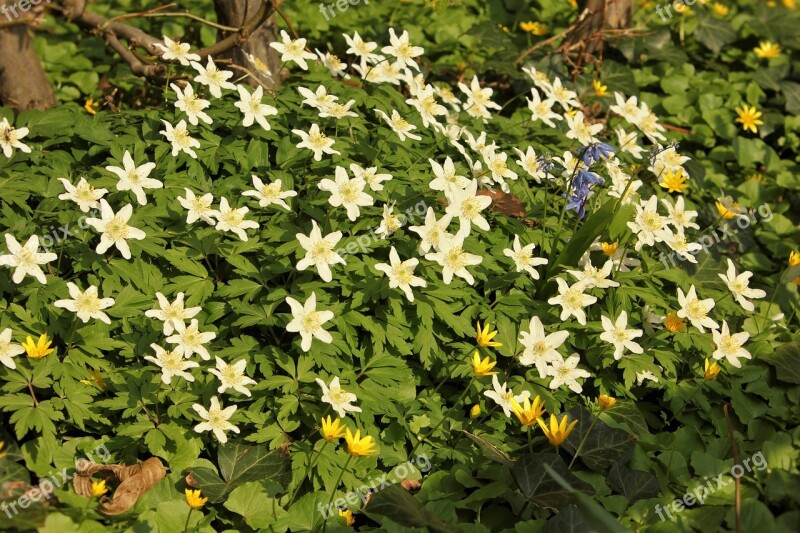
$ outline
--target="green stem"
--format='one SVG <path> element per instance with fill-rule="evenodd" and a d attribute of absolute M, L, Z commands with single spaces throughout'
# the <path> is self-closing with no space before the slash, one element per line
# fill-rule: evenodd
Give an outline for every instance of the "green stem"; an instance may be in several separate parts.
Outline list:
<path fill-rule="evenodd" d="M 598 420 L 598 416 L 594 416 L 593 420 L 590 426 L 586 432 L 583 436 L 579 445 L 571 461 L 568 466 L 568 468 L 570 471 L 575 461 L 578 457 L 588 437 Z"/>
<path fill-rule="evenodd" d="M 187 518 L 183 529 L 183 533 L 187 533 L 190 520 L 190 518 L 193 510 L 194 510 L 191 506 L 189 509 L 189 513 L 187 514 Z"/>
<path fill-rule="evenodd" d="M 326 509 L 330 507 L 335 497 L 336 491 L 343 477 L 343 476 L 353 457 L 352 455 L 349 455 L 348 458 L 339 474 L 338 478 L 333 487 L 332 493 L 327 505 Z M 328 521 L 326 516 L 326 519 L 323 525 L 323 533 L 326 531 Z"/>

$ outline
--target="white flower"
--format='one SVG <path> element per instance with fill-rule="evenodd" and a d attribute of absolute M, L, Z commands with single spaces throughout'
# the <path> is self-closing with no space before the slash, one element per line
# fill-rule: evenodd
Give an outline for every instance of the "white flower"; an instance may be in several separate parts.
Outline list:
<path fill-rule="evenodd" d="M 147 198 L 144 189 L 158 189 L 163 188 L 163 182 L 148 177 L 157 164 L 148 162 L 140 166 L 136 166 L 129 151 L 126 150 L 123 156 L 123 167 L 105 166 L 106 170 L 116 175 L 119 179 L 116 186 L 117 190 L 122 191 L 132 191 L 140 205 L 147 205 Z"/>
<path fill-rule="evenodd" d="M 479 228 L 485 231 L 490 229 L 488 222 L 481 213 L 484 210 L 491 204 L 491 198 L 487 195 L 477 195 L 477 190 L 478 184 L 477 180 L 472 180 L 466 188 L 462 189 L 452 189 L 444 191 L 449 203 L 446 209 L 446 213 L 459 218 L 462 228 L 466 228 L 467 234 L 473 222 Z"/>
<path fill-rule="evenodd" d="M 454 164 L 449 155 L 445 160 L 444 164 L 442 165 L 432 159 L 428 159 L 436 178 L 430 182 L 429 186 L 432 190 L 439 191 L 459 191 L 464 189 L 470 185 L 470 180 L 463 176 L 457 174 Z"/>
<path fill-rule="evenodd" d="M 642 153 L 646 150 L 638 144 L 638 136 L 635 131 L 630 133 L 627 133 L 622 126 L 618 126 L 615 131 L 618 139 L 619 151 L 622 152 L 626 152 L 636 159 L 641 159 Z"/>
<path fill-rule="evenodd" d="M 96 189 L 86 181 L 85 177 L 81 177 L 77 185 L 72 185 L 66 178 L 59 178 L 63 185 L 66 191 L 57 197 L 61 200 L 70 200 L 78 204 L 79 209 L 83 212 L 88 213 L 91 209 L 95 209 L 99 207 L 99 201 L 108 191 L 106 188 Z"/>
<path fill-rule="evenodd" d="M 682 165 L 691 159 L 687 156 L 680 155 L 675 146 L 669 146 L 665 148 L 660 144 L 656 144 L 657 152 L 651 160 L 651 165 L 647 168 L 659 178 L 664 173 L 668 173 L 681 171 L 686 172 Z"/>
<path fill-rule="evenodd" d="M 584 294 L 585 284 L 581 282 L 577 282 L 570 287 L 562 278 L 555 278 L 558 285 L 559 295 L 549 299 L 548 303 L 552 305 L 557 304 L 562 307 L 562 311 L 560 315 L 560 320 L 564 321 L 571 316 L 575 317 L 581 325 L 586 325 L 586 316 L 584 308 L 595 303 L 598 299 L 593 296 Z"/>
<path fill-rule="evenodd" d="M 349 220 L 354 221 L 360 216 L 360 206 L 369 206 L 373 205 L 374 201 L 373 197 L 363 191 L 367 184 L 363 179 L 355 177 L 351 179 L 348 176 L 345 168 L 338 166 L 335 169 L 335 180 L 327 179 L 321 180 L 318 184 L 318 188 L 324 191 L 330 192 L 329 202 L 331 206 L 336 207 L 342 206 L 346 209 Z"/>
<path fill-rule="evenodd" d="M 174 350 L 187 358 L 191 357 L 193 354 L 197 354 L 204 360 L 210 360 L 210 354 L 204 345 L 217 337 L 215 332 L 200 332 L 198 326 L 199 323 L 197 319 L 192 319 L 190 325 L 186 326 L 182 321 L 174 322 L 175 334 L 166 338 L 166 342 L 172 344 L 176 344 Z"/>
<path fill-rule="evenodd" d="M 305 50 L 306 44 L 306 39 L 302 38 L 293 40 L 285 30 L 281 30 L 281 36 L 282 42 L 271 42 L 269 45 L 280 53 L 282 62 L 292 61 L 298 64 L 304 70 L 308 70 L 308 66 L 305 60 L 315 60 L 317 56 Z"/>
<path fill-rule="evenodd" d="M 576 140 L 585 146 L 598 141 L 595 135 L 602 131 L 603 127 L 602 123 L 589 125 L 584 119 L 584 115 L 582 111 L 578 111 L 574 116 L 566 115 L 568 130 L 566 134 L 567 138 Z"/>
<path fill-rule="evenodd" d="M 662 242 L 663 238 L 663 231 L 666 221 L 662 216 L 658 214 L 658 203 L 657 196 L 653 195 L 646 201 L 642 200 L 636 207 L 636 212 L 634 220 L 627 222 L 627 226 L 637 235 L 637 242 L 634 247 L 636 251 L 640 251 L 644 245 L 653 246 L 657 242 Z"/>
<path fill-rule="evenodd" d="M 429 85 L 412 98 L 406 100 L 407 104 L 411 105 L 419 112 L 423 122 L 423 127 L 427 127 L 438 124 L 437 116 L 443 115 L 447 115 L 447 109 L 436 101 L 434 86 Z"/>
<path fill-rule="evenodd" d="M 698 263 L 694 255 L 703 248 L 698 242 L 688 242 L 682 228 L 674 233 L 666 227 L 660 234 L 660 238 L 664 243 L 668 245 L 670 249 L 686 260 L 692 263 Z"/>
<path fill-rule="evenodd" d="M 470 285 L 474 284 L 474 279 L 471 273 L 467 270 L 467 266 L 477 265 L 481 263 L 483 257 L 465 252 L 463 248 L 464 241 L 468 233 L 468 229 L 462 227 L 456 235 L 450 236 L 441 241 L 439 250 L 435 253 L 427 253 L 424 258 L 436 262 L 442 266 L 442 270 L 443 280 L 445 284 L 450 284 L 454 275 L 463 278 Z"/>
<path fill-rule="evenodd" d="M 668 212 L 667 223 L 672 224 L 677 231 L 682 231 L 688 228 L 699 229 L 699 225 L 693 221 L 698 216 L 698 212 L 693 210 L 689 211 L 685 210 L 685 203 L 683 195 L 678 197 L 674 205 L 666 198 L 661 200 L 662 204 L 666 207 Z"/>
<path fill-rule="evenodd" d="M 398 38 L 393 28 L 389 28 L 391 45 L 383 47 L 381 51 L 385 54 L 391 55 L 397 59 L 397 63 L 402 67 L 409 67 L 419 71 L 419 68 L 414 58 L 421 56 L 424 52 L 423 47 L 412 46 L 409 41 L 409 33 L 405 30 Z"/>
<path fill-rule="evenodd" d="M 659 381 L 657 377 L 655 376 L 653 372 L 649 371 L 644 371 L 636 373 L 636 380 L 638 385 L 641 385 L 645 380 L 649 380 L 658 383 Z"/>
<path fill-rule="evenodd" d="M 192 138 L 189 134 L 185 120 L 181 120 L 174 128 L 170 123 L 162 119 L 162 123 L 165 125 L 165 129 L 160 131 L 172 145 L 172 157 L 177 156 L 180 151 L 183 151 L 191 157 L 196 159 L 197 155 L 193 148 L 199 148 L 200 144 L 198 140 Z"/>
<path fill-rule="evenodd" d="M 753 274 L 747 270 L 737 276 L 735 266 L 731 259 L 728 259 L 728 267 L 726 275 L 718 274 L 725 283 L 738 303 L 744 310 L 752 312 L 755 305 L 746 298 L 751 298 L 760 299 L 766 297 L 766 292 L 760 289 L 749 288 L 749 281 Z"/>
<path fill-rule="evenodd" d="M 198 61 L 201 59 L 199 55 L 188 52 L 192 49 L 188 43 L 182 43 L 179 41 L 170 39 L 169 37 L 164 36 L 164 44 L 158 43 L 154 43 L 154 46 L 164 51 L 161 57 L 165 61 L 176 60 L 183 66 L 189 66 L 191 61 Z"/>
<path fill-rule="evenodd" d="M 237 88 L 240 96 L 240 100 L 234 104 L 245 115 L 242 124 L 245 127 L 249 127 L 256 121 L 261 127 L 267 131 L 272 130 L 266 116 L 277 115 L 278 111 L 275 107 L 262 103 L 263 93 L 263 87 L 259 85 L 252 94 L 242 85 L 238 85 Z"/>
<path fill-rule="evenodd" d="M 327 106 L 338 100 L 337 96 L 328 93 L 326 87 L 323 85 L 319 85 L 314 93 L 309 89 L 305 87 L 298 87 L 297 89 L 303 98 L 302 105 L 308 105 L 318 110 L 322 110 Z"/>
<path fill-rule="evenodd" d="M 520 159 L 516 160 L 516 163 L 529 175 L 538 183 L 541 183 L 542 179 L 546 177 L 546 173 L 540 166 L 540 162 L 534 149 L 530 146 L 528 146 L 526 152 L 522 152 L 519 148 L 513 147 Z"/>
<path fill-rule="evenodd" d="M 389 256 L 390 262 L 375 265 L 375 269 L 383 273 L 389 277 L 389 288 L 400 288 L 405 294 L 409 301 L 414 302 L 414 296 L 411 287 L 427 287 L 426 281 L 421 278 L 414 276 L 414 269 L 419 263 L 418 259 L 414 258 L 405 261 L 401 261 L 394 247 L 391 247 Z"/>
<path fill-rule="evenodd" d="M 643 102 L 640 109 L 638 122 L 634 123 L 648 138 L 652 143 L 662 142 L 666 141 L 666 137 L 661 132 L 665 131 L 665 128 L 659 123 L 656 115 L 651 112 L 647 104 Z"/>
<path fill-rule="evenodd" d="M 219 402 L 217 396 L 213 396 L 210 401 L 210 406 L 207 411 L 201 404 L 193 404 L 192 407 L 205 422 L 199 424 L 194 427 L 195 431 L 199 433 L 211 430 L 219 442 L 225 444 L 227 441 L 226 431 L 232 431 L 237 434 L 240 432 L 239 428 L 228 421 L 233 415 L 237 409 L 236 404 L 223 409 Z"/>
<path fill-rule="evenodd" d="M 216 214 L 217 222 L 215 228 L 220 231 L 229 231 L 235 234 L 241 241 L 247 241 L 248 237 L 245 231 L 247 229 L 259 229 L 259 224 L 255 221 L 243 219 L 249 211 L 248 207 L 234 208 L 230 207 L 227 199 L 223 197 L 220 200 L 220 209 Z"/>
<path fill-rule="evenodd" d="M 20 245 L 18 241 L 11 235 L 6 232 L 5 239 L 9 254 L 4 255 L 0 255 L 0 266 L 6 266 L 16 268 L 11 278 L 15 284 L 19 284 L 26 275 L 30 275 L 43 284 L 47 283 L 45 275 L 40 266 L 56 260 L 59 257 L 53 253 L 39 253 L 39 240 L 36 235 L 32 235 L 24 245 Z"/>
<path fill-rule="evenodd" d="M 226 70 L 220 70 L 215 64 L 212 58 L 209 55 L 207 65 L 205 68 L 198 62 L 192 62 L 191 66 L 200 74 L 194 78 L 194 81 L 208 87 L 211 94 L 216 98 L 220 98 L 222 94 L 222 89 L 232 90 L 236 90 L 236 86 L 227 80 L 233 76 L 233 72 Z"/>
<path fill-rule="evenodd" d="M 582 386 L 577 381 L 578 378 L 587 378 L 592 376 L 588 371 L 577 368 L 580 358 L 579 353 L 574 353 L 565 360 L 560 356 L 554 361 L 549 369 L 549 375 L 553 377 L 549 387 L 552 391 L 566 384 L 570 390 L 577 394 L 582 393 Z"/>
<path fill-rule="evenodd" d="M 336 55 L 329 52 L 323 52 L 317 49 L 316 48 L 315 52 L 323 66 L 327 68 L 332 76 L 340 76 L 346 78 L 350 77 L 344 73 L 347 68 L 347 64 L 343 63 Z"/>
<path fill-rule="evenodd" d="M 501 106 L 492 101 L 491 97 L 493 90 L 489 88 L 481 88 L 477 76 L 474 76 L 472 81 L 469 87 L 462 83 L 458 84 L 459 89 L 468 96 L 465 105 L 465 111 L 471 116 L 485 120 L 491 118 L 491 114 L 488 109 L 493 109 L 500 110 Z"/>
<path fill-rule="evenodd" d="M 719 325 L 707 315 L 715 305 L 715 301 L 711 298 L 700 300 L 697 295 L 695 287 L 692 284 L 689 290 L 685 295 L 682 290 L 678 287 L 678 301 L 681 308 L 677 313 L 677 317 L 689 319 L 690 323 L 702 332 L 705 332 L 706 327 L 715 330 L 719 328 Z"/>
<path fill-rule="evenodd" d="M 753 359 L 748 350 L 743 348 L 744 343 L 749 339 L 749 333 L 745 332 L 734 334 L 730 333 L 727 322 L 723 320 L 721 331 L 713 330 L 711 331 L 716 348 L 712 355 L 715 360 L 727 359 L 730 364 L 737 368 L 741 368 L 741 363 L 738 359 Z"/>
<path fill-rule="evenodd" d="M 640 112 L 636 95 L 632 96 L 626 101 L 623 95 L 618 92 L 614 93 L 616 105 L 611 105 L 609 110 L 621 116 L 630 123 L 636 125 L 639 121 L 639 116 Z"/>
<path fill-rule="evenodd" d="M 157 356 L 145 356 L 144 359 L 152 362 L 161 368 L 161 380 L 165 385 L 170 385 L 173 376 L 178 376 L 189 382 L 193 382 L 194 378 L 187 370 L 191 368 L 196 368 L 200 365 L 196 362 L 187 360 L 179 352 L 165 349 L 156 344 L 149 345 L 155 352 Z"/>
<path fill-rule="evenodd" d="M 552 85 L 547 74 L 543 71 L 539 71 L 533 67 L 523 67 L 522 69 L 524 73 L 528 75 L 536 86 L 540 89 L 544 91 L 548 91 L 551 89 Z"/>
<path fill-rule="evenodd" d="M 387 116 L 382 110 L 376 109 L 375 111 L 389 126 L 398 136 L 401 142 L 404 142 L 406 138 L 414 140 L 421 140 L 420 136 L 409 132 L 418 128 L 408 122 L 395 110 L 392 110 L 391 117 Z"/>
<path fill-rule="evenodd" d="M 627 312 L 623 310 L 614 323 L 607 316 L 601 316 L 601 321 L 604 332 L 600 335 L 600 339 L 613 345 L 615 349 L 614 354 L 614 360 L 619 360 L 626 349 L 636 354 L 643 354 L 643 348 L 632 339 L 643 336 L 643 331 L 638 329 L 627 329 Z"/>
<path fill-rule="evenodd" d="M 246 360 L 242 359 L 234 363 L 229 365 L 219 357 L 215 357 L 216 365 L 216 369 L 209 369 L 209 372 L 214 375 L 220 380 L 221 384 L 217 391 L 220 394 L 231 388 L 250 398 L 251 393 L 246 387 L 257 383 L 251 378 L 245 376 Z"/>
<path fill-rule="evenodd" d="M 348 48 L 345 53 L 357 56 L 360 60 L 362 65 L 379 63 L 384 57 L 374 52 L 378 45 L 376 42 L 364 42 L 356 30 L 352 38 L 346 34 L 342 34 L 349 48 Z"/>
<path fill-rule="evenodd" d="M 173 104 L 176 108 L 186 113 L 188 117 L 189 121 L 192 125 L 198 125 L 200 119 L 207 124 L 212 124 L 212 120 L 210 116 L 206 114 L 203 110 L 210 106 L 210 102 L 201 98 L 195 94 L 192 86 L 188 84 L 182 89 L 175 84 L 170 84 L 170 86 L 177 96 L 177 101 Z"/>
<path fill-rule="evenodd" d="M 99 320 L 107 324 L 111 323 L 110 319 L 102 310 L 111 307 L 115 301 L 113 298 L 98 298 L 98 287 L 91 286 L 82 292 L 76 284 L 68 281 L 67 286 L 71 299 L 63 299 L 55 301 L 53 305 L 58 308 L 62 308 L 77 314 L 78 318 L 83 322 L 86 323 L 91 319 Z"/>
<path fill-rule="evenodd" d="M 530 319 L 529 332 L 520 332 L 519 342 L 523 345 L 525 349 L 520 357 L 520 363 L 524 366 L 535 365 L 542 379 L 548 375 L 549 369 L 549 363 L 561 360 L 561 356 L 557 350 L 566 340 L 569 336 L 568 331 L 557 331 L 547 335 L 541 320 L 535 316 Z"/>
<path fill-rule="evenodd" d="M 146 236 L 145 232 L 137 228 L 127 225 L 133 213 L 132 204 L 127 204 L 115 214 L 105 199 L 100 199 L 100 212 L 101 218 L 87 218 L 85 223 L 101 233 L 101 239 L 95 251 L 99 254 L 103 254 L 114 245 L 118 249 L 124 259 L 128 259 L 132 257 L 127 240 L 143 240 Z"/>
<path fill-rule="evenodd" d="M 642 310 L 642 314 L 644 319 L 643 327 L 646 335 L 651 336 L 657 331 L 663 329 L 663 322 L 666 316 L 654 312 L 649 305 L 645 305 Z"/>
<path fill-rule="evenodd" d="M 487 149 L 482 154 L 488 169 L 491 173 L 491 179 L 496 181 L 501 184 L 503 191 L 509 193 L 509 187 L 505 184 L 505 179 L 518 180 L 518 175 L 507 166 L 507 154 L 503 152 L 498 152 L 493 149 Z"/>
<path fill-rule="evenodd" d="M 560 104 L 565 111 L 572 107 L 580 107 L 580 103 L 577 99 L 577 93 L 568 89 L 562 85 L 560 78 L 556 77 L 554 82 L 552 84 L 549 91 L 545 91 L 548 93 L 548 98 L 552 99 Z"/>
<path fill-rule="evenodd" d="M 341 240 L 342 235 L 341 231 L 332 232 L 323 237 L 319 228 L 315 220 L 312 220 L 312 229 L 309 235 L 298 233 L 296 237 L 302 247 L 306 252 L 304 258 L 299 261 L 296 266 L 297 270 L 303 271 L 309 267 L 314 266 L 323 280 L 329 283 L 332 279 L 332 273 L 329 266 L 339 263 L 345 265 L 345 260 L 334 250 L 337 243 Z"/>
<path fill-rule="evenodd" d="M 403 225 L 400 220 L 394 213 L 394 207 L 395 203 L 391 202 L 384 205 L 381 223 L 375 233 L 377 235 L 381 235 L 383 239 L 391 235 Z"/>
<path fill-rule="evenodd" d="M 418 234 L 421 240 L 419 250 L 422 255 L 428 252 L 433 248 L 436 251 L 440 251 L 443 241 L 451 235 L 446 231 L 452 220 L 452 215 L 446 214 L 437 221 L 433 208 L 429 207 L 428 208 L 423 226 L 410 226 L 409 230 Z"/>
<path fill-rule="evenodd" d="M 603 267 L 599 269 L 593 266 L 589 258 L 584 264 L 584 271 L 570 270 L 566 271 L 574 276 L 577 282 L 582 283 L 586 289 L 597 288 L 606 289 L 610 287 L 617 287 L 621 284 L 607 278 L 611 275 L 614 264 L 612 260 L 607 260 Z"/>
<path fill-rule="evenodd" d="M 259 178 L 255 175 L 252 175 L 252 179 L 254 190 L 249 190 L 242 193 L 243 196 L 256 197 L 259 201 L 259 206 L 263 208 L 275 204 L 287 210 L 291 210 L 289 206 L 284 200 L 288 198 L 297 196 L 297 192 L 293 190 L 283 191 L 281 188 L 282 184 L 280 178 L 271 183 L 266 184 Z"/>
<path fill-rule="evenodd" d="M 0 363 L 11 369 L 15 369 L 16 365 L 12 358 L 25 353 L 25 349 L 21 345 L 12 343 L 12 330 L 8 328 L 0 332 Z"/>
<path fill-rule="evenodd" d="M 264 63 L 257 57 L 251 54 L 245 52 L 244 54 L 249 63 L 253 65 L 257 72 L 258 73 L 268 78 L 272 78 L 272 73 L 268 66 Z"/>
<path fill-rule="evenodd" d="M 184 293 L 179 291 L 174 302 L 170 303 L 167 299 L 160 291 L 156 293 L 159 309 L 153 309 L 145 312 L 145 316 L 162 321 L 163 323 L 163 335 L 172 335 L 178 324 L 184 324 L 186 320 L 193 318 L 201 311 L 201 307 L 184 308 Z"/>
<path fill-rule="evenodd" d="M 197 197 L 191 189 L 185 188 L 185 197 L 177 197 L 178 203 L 188 211 L 187 216 L 187 223 L 191 224 L 200 219 L 211 225 L 216 225 L 215 218 L 218 212 L 210 207 L 214 201 L 211 192 L 199 197 Z"/>
<path fill-rule="evenodd" d="M 507 388 L 507 383 L 500 384 L 496 374 L 492 376 L 493 390 L 484 392 L 484 395 L 493 400 L 502 408 L 506 416 L 510 417 L 513 410 L 512 400 L 518 403 L 522 403 L 531 396 L 529 391 L 524 391 L 518 395 L 514 395 L 513 391 Z"/>
<path fill-rule="evenodd" d="M 333 378 L 329 386 L 324 383 L 319 377 L 315 379 L 321 388 L 323 393 L 321 400 L 326 403 L 330 404 L 333 409 L 340 418 L 344 418 L 347 411 L 354 412 L 362 412 L 362 408 L 350 404 L 358 400 L 356 395 L 345 391 L 340 385 L 339 376 Z"/>
<path fill-rule="evenodd" d="M 0 146 L 5 157 L 11 158 L 14 147 L 25 153 L 30 153 L 31 149 L 19 140 L 23 138 L 29 133 L 29 128 L 15 128 L 11 126 L 7 119 L 3 118 L 0 122 Z"/>
<path fill-rule="evenodd" d="M 372 191 L 381 191 L 385 188 L 381 183 L 392 179 L 392 175 L 385 173 L 377 174 L 377 167 L 364 168 L 354 163 L 350 165 L 350 169 L 354 176 L 357 178 L 363 179 Z"/>
<path fill-rule="evenodd" d="M 528 107 L 532 114 L 531 119 L 532 121 L 536 121 L 540 120 L 552 128 L 556 127 L 553 120 L 563 120 L 563 117 L 552 109 L 555 103 L 554 99 L 550 98 L 542 100 L 538 92 L 535 88 L 531 88 L 532 99 L 526 99 L 528 103 Z"/>
<path fill-rule="evenodd" d="M 507 248 L 503 250 L 504 255 L 510 258 L 514 261 L 517 272 L 525 271 L 534 279 L 540 279 L 539 274 L 534 267 L 549 263 L 547 259 L 533 257 L 533 251 L 535 248 L 535 243 L 531 243 L 523 247 L 521 245 L 519 235 L 515 235 L 513 245 L 513 249 Z"/>
<path fill-rule="evenodd" d="M 313 337 L 324 343 L 330 344 L 332 341 L 332 335 L 321 326 L 335 317 L 332 311 L 317 311 L 316 295 L 313 291 L 308 299 L 303 305 L 291 297 L 287 297 L 285 300 L 290 306 L 292 314 L 292 319 L 286 326 L 287 331 L 294 333 L 300 332 L 301 338 L 301 348 L 304 352 L 308 352 L 311 348 Z"/>
<path fill-rule="evenodd" d="M 313 152 L 315 161 L 321 161 L 323 153 L 342 155 L 338 151 L 331 149 L 335 141 L 329 138 L 322 132 L 317 124 L 313 124 L 307 133 L 301 130 L 294 129 L 292 132 L 301 137 L 302 141 L 296 145 L 299 148 L 307 148 Z"/>

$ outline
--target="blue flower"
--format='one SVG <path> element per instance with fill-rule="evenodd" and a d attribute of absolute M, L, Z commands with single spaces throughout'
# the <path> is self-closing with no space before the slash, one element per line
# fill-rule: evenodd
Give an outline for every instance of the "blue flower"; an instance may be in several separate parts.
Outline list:
<path fill-rule="evenodd" d="M 609 145 L 601 142 L 597 142 L 588 146 L 583 152 L 582 159 L 585 164 L 589 166 L 602 159 L 607 159 L 615 153 L 615 149 Z"/>

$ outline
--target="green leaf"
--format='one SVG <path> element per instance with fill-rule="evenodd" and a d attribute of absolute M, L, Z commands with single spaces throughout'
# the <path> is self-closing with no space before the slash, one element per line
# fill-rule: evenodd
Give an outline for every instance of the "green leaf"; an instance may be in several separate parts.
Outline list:
<path fill-rule="evenodd" d="M 633 470 L 621 463 L 615 463 L 609 471 L 607 480 L 610 487 L 614 490 L 622 494 L 631 502 L 647 498 L 652 498 L 658 495 L 660 488 L 656 476 L 651 473 L 637 470 Z"/>
<path fill-rule="evenodd" d="M 423 506 L 418 500 L 399 485 L 392 485 L 373 495 L 365 510 L 366 514 L 380 523 L 380 517 L 387 518 L 400 525 L 408 527 L 420 527 L 436 533 L 452 533 L 456 530 L 441 520 L 432 512 Z"/>
<path fill-rule="evenodd" d="M 612 428 L 597 419 L 582 407 L 578 406 L 567 412 L 570 421 L 578 419 L 578 422 L 563 444 L 564 449 L 574 455 L 577 453 L 583 463 L 589 468 L 596 471 L 604 471 L 618 461 L 627 462 L 632 456 L 635 439 L 625 431 Z"/>
<path fill-rule="evenodd" d="M 559 508 L 565 506 L 571 499 L 571 491 L 566 489 L 554 480 L 547 472 L 545 466 L 557 472 L 574 486 L 578 486 L 581 490 L 592 491 L 591 486 L 575 477 L 569 470 L 563 459 L 554 453 L 532 453 L 521 456 L 515 463 L 512 469 L 512 473 L 524 497 L 538 506 L 550 508 Z"/>
<path fill-rule="evenodd" d="M 796 385 L 800 383 L 800 342 L 795 341 L 780 346 L 771 353 L 765 355 L 760 358 L 775 367 L 777 378 L 782 381 Z"/>

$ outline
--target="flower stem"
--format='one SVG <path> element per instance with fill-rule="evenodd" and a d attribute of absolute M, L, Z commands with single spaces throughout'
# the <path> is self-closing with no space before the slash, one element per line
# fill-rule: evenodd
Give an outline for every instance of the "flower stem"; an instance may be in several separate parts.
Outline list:
<path fill-rule="evenodd" d="M 595 425 L 598 420 L 598 416 L 594 416 L 593 420 L 591 424 L 586 432 L 583 436 L 579 445 L 571 461 L 568 466 L 568 470 L 571 470 L 572 466 L 579 455 L 588 437 Z"/>
<path fill-rule="evenodd" d="M 325 509 L 330 508 L 330 507 L 334 500 L 337 489 L 349 464 L 353 457 L 352 455 L 348 455 L 348 457 L 334 485 L 331 496 Z M 326 531 L 328 520 L 327 522 L 327 516 L 323 526 L 323 533 Z"/>

